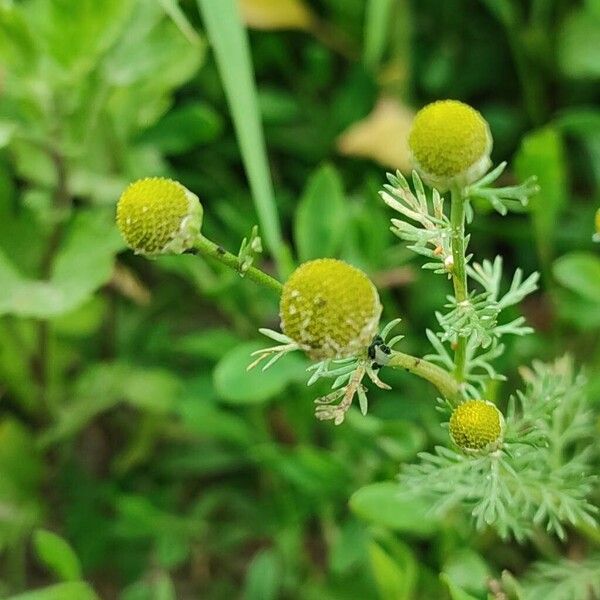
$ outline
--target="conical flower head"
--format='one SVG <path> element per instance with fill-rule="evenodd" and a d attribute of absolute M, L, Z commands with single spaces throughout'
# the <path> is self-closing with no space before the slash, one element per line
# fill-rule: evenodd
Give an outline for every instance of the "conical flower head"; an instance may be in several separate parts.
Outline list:
<path fill-rule="evenodd" d="M 163 254 L 179 254 L 192 247 L 200 231 L 203 213 L 202 207 L 197 197 L 180 183 L 166 178 L 154 177 L 135 181 L 124 190 L 117 204 L 117 225 L 126 242 L 136 253 L 151 256 Z"/>
<path fill-rule="evenodd" d="M 450 419 L 449 426 L 450 434 L 453 441 L 458 447 L 467 452 L 476 452 L 496 449 L 501 445 L 504 429 L 504 419 L 501 413 L 493 403 L 483 400 L 467 400 L 454 409 Z"/>
<path fill-rule="evenodd" d="M 409 137 L 409 144 L 416 169 L 427 183 L 443 191 L 454 185 L 463 187 L 479 179 L 491 167 L 490 154 L 492 147 L 492 138 L 488 125 L 479 112 L 466 104 L 455 100 L 444 100 L 432 103 L 421 109 L 416 115 Z"/>
<path fill-rule="evenodd" d="M 313 360 L 352 357 L 368 347 L 377 331 L 382 308 L 376 288 L 363 272 L 342 261 L 334 259 L 318 259 L 304 263 L 297 268 L 284 285 L 280 303 L 281 326 L 284 333 L 298 344 Z"/>

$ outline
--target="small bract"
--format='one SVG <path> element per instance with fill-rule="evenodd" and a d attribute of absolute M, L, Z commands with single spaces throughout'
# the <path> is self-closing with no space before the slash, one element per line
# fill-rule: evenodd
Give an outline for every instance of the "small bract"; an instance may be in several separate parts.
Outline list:
<path fill-rule="evenodd" d="M 442 191 L 446 190 L 453 186 L 463 187 L 472 183 L 482 177 L 491 165 L 490 155 L 492 147 L 492 138 L 488 125 L 479 112 L 463 102 L 452 100 L 442 100 L 427 105 L 416 114 L 409 137 L 409 144 L 416 170 L 428 184 Z"/>
<path fill-rule="evenodd" d="M 501 413 L 493 403 L 483 400 L 467 400 L 454 409 L 450 418 L 449 427 L 451 437 L 454 443 L 464 451 L 469 452 L 488 451 L 497 449 L 502 442 L 504 427 L 504 419 Z"/>
<path fill-rule="evenodd" d="M 366 349 L 370 344 L 377 331 L 382 309 L 377 290 L 367 276 L 360 270 L 342 261 L 334 259 L 317 259 L 303 264 L 296 269 L 284 285 L 280 303 L 281 330 L 299 345 L 314 360 L 351 357 Z"/>
<path fill-rule="evenodd" d="M 202 222 L 203 210 L 198 197 L 181 184 L 168 178 L 154 177 L 135 181 L 124 190 L 117 204 L 117 225 L 127 244 L 135 253 L 150 256 L 165 254 L 179 254 L 191 248 L 199 234 Z"/>

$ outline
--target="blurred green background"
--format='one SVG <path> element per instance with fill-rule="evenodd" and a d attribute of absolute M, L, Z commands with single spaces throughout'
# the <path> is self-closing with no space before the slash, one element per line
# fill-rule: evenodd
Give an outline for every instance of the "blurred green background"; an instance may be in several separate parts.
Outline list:
<path fill-rule="evenodd" d="M 260 346 L 258 326 L 278 327 L 277 299 L 217 265 L 189 255 L 149 261 L 127 252 L 114 224 L 115 203 L 128 181 L 155 174 L 176 178 L 199 196 L 205 208 L 204 234 L 234 252 L 257 222 L 266 245 L 263 268 L 284 275 L 296 262 L 319 256 L 338 256 L 364 269 L 380 287 L 386 320 L 402 316 L 403 350 L 421 355 L 430 351 L 424 333 L 449 292 L 447 282 L 424 271 L 388 230 L 389 212 L 377 195 L 387 170 L 410 170 L 406 138 L 414 110 L 436 98 L 460 98 L 479 109 L 492 126 L 495 162 L 509 160 L 505 184 L 537 174 L 542 189 L 527 213 L 502 217 L 478 206 L 470 245 L 480 259 L 502 253 L 508 266 L 543 272 L 542 289 L 520 308 L 538 333 L 512 342 L 498 369 L 510 378 L 492 391 L 501 405 L 519 382 L 517 368 L 535 358 L 551 359 L 570 351 L 587 369 L 592 397 L 600 398 L 600 248 L 592 243 L 594 211 L 600 206 L 600 2 L 593 0 L 240 0 L 51 0 L 0 1 L 0 597 L 18 596 L 29 600 L 144 599 L 485 599 L 504 568 L 523 580 L 527 598 L 540 598 L 528 568 L 536 559 L 592 552 L 575 534 L 562 546 L 545 538 L 521 547 L 489 534 L 475 534 L 461 512 L 436 521 L 416 502 L 399 501 L 393 480 L 401 464 L 447 438 L 434 408 L 435 390 L 402 373 L 384 373 L 392 392 L 372 392 L 368 417 L 353 409 L 342 427 L 315 421 L 312 402 L 319 390 L 305 387 L 305 359 L 290 355 L 269 372 L 245 374 L 250 352 Z M 248 26 L 249 47 L 245 47 L 242 23 Z"/>

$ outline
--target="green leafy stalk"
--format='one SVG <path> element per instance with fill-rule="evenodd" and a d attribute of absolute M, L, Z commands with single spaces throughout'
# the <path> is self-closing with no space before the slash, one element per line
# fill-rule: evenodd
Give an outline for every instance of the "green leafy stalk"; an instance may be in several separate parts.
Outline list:
<path fill-rule="evenodd" d="M 240 276 L 245 277 L 274 292 L 281 295 L 283 285 L 276 279 L 257 268 L 252 266 L 244 266 L 243 261 L 237 256 L 227 251 L 217 244 L 201 235 L 199 235 L 194 247 L 197 254 L 213 258 L 230 268 L 238 272 Z"/>
<path fill-rule="evenodd" d="M 451 243 L 453 263 L 452 270 L 452 277 L 456 304 L 459 308 L 461 303 L 467 301 L 468 297 L 465 251 L 465 201 L 459 188 L 451 188 L 451 222 L 452 234 Z M 464 382 L 465 374 L 467 337 L 457 336 L 454 360 L 455 368 L 454 372 L 457 382 Z"/>
<path fill-rule="evenodd" d="M 278 214 L 268 164 L 248 41 L 235 0 L 197 0 L 213 50 L 231 113 L 244 164 L 261 227 L 267 246 L 273 254 L 279 275 L 285 275 L 291 270 L 289 257 L 283 242 Z"/>

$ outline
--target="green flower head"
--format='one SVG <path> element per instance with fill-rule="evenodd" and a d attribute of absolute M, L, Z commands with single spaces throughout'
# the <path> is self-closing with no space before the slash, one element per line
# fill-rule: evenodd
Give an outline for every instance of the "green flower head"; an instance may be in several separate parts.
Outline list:
<path fill-rule="evenodd" d="M 453 410 L 449 424 L 450 435 L 454 443 L 464 451 L 469 452 L 487 451 L 497 449 L 502 441 L 504 429 L 504 419 L 501 413 L 493 403 L 483 400 L 467 400 Z"/>
<path fill-rule="evenodd" d="M 203 213 L 202 206 L 196 196 L 179 183 L 168 178 L 154 177 L 139 180 L 130 184 L 124 191 L 118 201 L 116 219 L 119 230 L 128 245 L 135 253 L 151 256 L 163 254 L 180 254 L 192 247 L 200 231 Z"/>
<path fill-rule="evenodd" d="M 492 138 L 488 125 L 479 112 L 468 105 L 454 100 L 442 100 L 427 105 L 416 114 L 409 137 L 409 144 L 416 170 L 428 184 L 443 191 L 454 185 L 463 187 L 479 179 L 491 166 L 490 155 L 492 147 Z"/>

